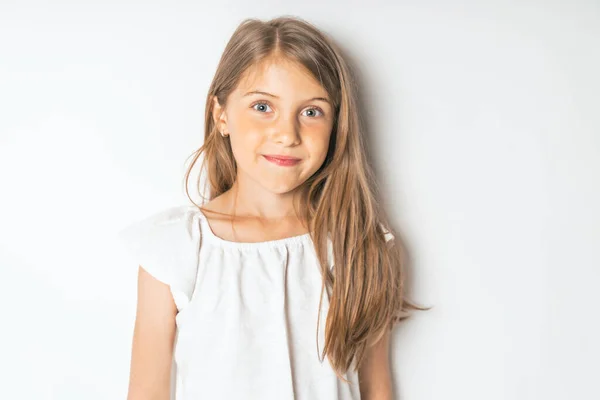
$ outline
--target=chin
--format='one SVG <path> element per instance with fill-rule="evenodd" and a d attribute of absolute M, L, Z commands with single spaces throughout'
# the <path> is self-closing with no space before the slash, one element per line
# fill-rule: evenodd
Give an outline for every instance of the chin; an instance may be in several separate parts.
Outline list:
<path fill-rule="evenodd" d="M 282 195 L 293 191 L 300 185 L 283 185 L 273 186 L 265 185 L 266 189 L 273 193 Z"/>

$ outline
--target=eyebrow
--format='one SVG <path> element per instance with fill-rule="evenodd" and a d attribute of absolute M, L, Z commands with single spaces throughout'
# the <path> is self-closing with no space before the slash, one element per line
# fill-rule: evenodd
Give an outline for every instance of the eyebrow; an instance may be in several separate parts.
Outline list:
<path fill-rule="evenodd" d="M 273 94 L 267 92 L 255 90 L 256 91 L 250 91 L 243 95 L 243 97 L 249 96 L 250 95 L 257 94 L 264 95 L 276 98 L 280 97 Z M 315 97 L 310 99 L 306 101 L 320 100 L 328 103 L 331 104 L 329 100 L 327 98 L 321 97 Z"/>

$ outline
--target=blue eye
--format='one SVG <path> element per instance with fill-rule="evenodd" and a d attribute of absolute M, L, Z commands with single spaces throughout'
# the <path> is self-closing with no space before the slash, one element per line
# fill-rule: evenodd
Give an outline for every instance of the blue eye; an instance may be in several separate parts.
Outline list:
<path fill-rule="evenodd" d="M 316 107 L 312 107 L 314 108 L 310 108 L 305 111 L 315 111 L 321 113 L 320 117 L 321 116 L 325 115 L 324 114 L 324 112 L 320 109 Z"/>
<path fill-rule="evenodd" d="M 257 106 L 266 107 L 270 107 L 269 104 L 263 101 L 259 101 L 251 105 L 251 108 L 262 113 L 263 113 L 268 110 L 254 108 Z M 319 115 L 313 116 L 310 118 L 315 118 L 320 116 L 324 116 L 326 114 L 318 107 L 311 107 L 304 111 L 315 111 L 319 113 L 321 114 Z"/>
<path fill-rule="evenodd" d="M 262 102 L 258 102 L 254 104 L 251 107 L 256 110 L 255 106 L 257 106 L 257 105 L 269 107 L 267 103 Z M 259 110 L 257 110 L 257 111 L 261 111 Z"/>

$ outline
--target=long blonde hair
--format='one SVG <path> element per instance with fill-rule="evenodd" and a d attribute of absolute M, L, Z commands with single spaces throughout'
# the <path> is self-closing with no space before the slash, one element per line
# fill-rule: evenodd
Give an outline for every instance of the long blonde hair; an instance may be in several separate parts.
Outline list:
<path fill-rule="evenodd" d="M 322 272 L 323 282 L 319 307 L 320 314 L 325 290 L 329 299 L 324 346 L 321 357 L 327 357 L 337 376 L 347 382 L 342 375 L 353 365 L 358 371 L 368 347 L 380 339 L 393 324 L 408 317 L 408 309 L 426 310 L 406 300 L 404 292 L 405 252 L 399 237 L 389 225 L 387 216 L 377 200 L 378 190 L 373 172 L 365 157 L 364 131 L 358 113 L 358 92 L 348 65 L 333 41 L 311 24 L 297 17 L 282 16 L 265 22 L 257 19 L 246 19 L 235 30 L 222 55 L 206 99 L 204 144 L 194 153 L 192 162 L 185 174 L 185 187 L 188 198 L 193 202 L 187 189 L 191 170 L 203 153 L 202 170 L 206 172 L 210 200 L 231 189 L 236 178 L 237 168 L 229 141 L 221 137 L 213 119 L 213 100 L 215 96 L 223 107 L 245 71 L 270 56 L 279 56 L 303 65 L 328 93 L 334 104 L 335 118 L 327 156 L 322 166 L 300 188 L 300 209 L 304 210 Z M 328 269 L 327 235 L 331 234 L 335 269 Z M 391 242 L 385 242 L 384 228 L 395 237 Z M 200 190 L 200 177 L 197 183 Z"/>

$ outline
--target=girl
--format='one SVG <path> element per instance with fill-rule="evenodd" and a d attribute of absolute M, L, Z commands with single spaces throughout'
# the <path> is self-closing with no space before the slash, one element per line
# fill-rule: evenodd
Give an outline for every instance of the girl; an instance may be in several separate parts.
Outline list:
<path fill-rule="evenodd" d="M 312 400 L 353 399 L 379 400 L 392 399 L 392 384 L 388 357 L 390 329 L 412 309 L 422 309 L 405 299 L 403 288 L 404 251 L 387 226 L 387 220 L 376 198 L 375 180 L 364 153 L 356 90 L 348 65 L 333 42 L 315 27 L 299 18 L 281 17 L 266 22 L 250 18 L 241 23 L 226 46 L 207 96 L 204 140 L 185 176 L 186 192 L 191 204 L 161 210 L 119 233 L 139 266 L 136 320 L 134 330 L 128 399 L 169 399 L 172 359 L 177 365 L 177 400 L 208 399 Z M 201 206 L 194 203 L 187 188 L 191 169 L 203 153 L 202 171 L 208 173 L 209 201 Z"/>

